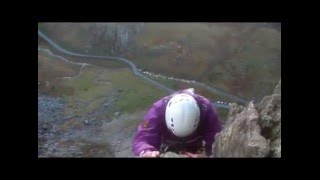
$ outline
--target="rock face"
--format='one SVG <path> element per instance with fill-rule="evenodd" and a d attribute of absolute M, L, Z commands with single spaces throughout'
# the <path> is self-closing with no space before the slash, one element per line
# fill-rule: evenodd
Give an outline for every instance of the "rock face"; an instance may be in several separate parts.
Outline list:
<path fill-rule="evenodd" d="M 145 23 L 94 23 L 89 26 L 89 31 L 90 37 L 88 38 L 90 46 L 90 50 L 97 49 L 103 52 L 105 51 L 113 55 L 117 55 L 126 52 L 135 52 L 135 45 L 133 41 L 135 35 L 140 34 L 143 29 Z"/>
<path fill-rule="evenodd" d="M 258 104 L 254 104 L 251 102 L 245 107 L 233 104 L 231 106 L 225 128 L 221 132 L 216 135 L 216 140 L 213 146 L 213 151 L 214 157 L 281 157 L 281 80 L 280 80 L 274 91 L 273 95 L 264 97 L 262 101 Z"/>

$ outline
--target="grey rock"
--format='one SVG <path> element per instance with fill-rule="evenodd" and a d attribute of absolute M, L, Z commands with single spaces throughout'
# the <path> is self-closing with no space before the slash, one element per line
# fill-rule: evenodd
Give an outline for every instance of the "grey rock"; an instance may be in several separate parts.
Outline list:
<path fill-rule="evenodd" d="M 66 120 L 72 118 L 70 117 L 72 116 L 67 116 L 62 119 Z"/>
<path fill-rule="evenodd" d="M 48 130 L 48 125 L 47 124 L 43 124 L 42 127 L 43 130 Z"/>
<path fill-rule="evenodd" d="M 69 149 L 71 151 L 75 151 L 79 149 L 75 146 L 70 146 Z"/>
<path fill-rule="evenodd" d="M 121 113 L 119 112 L 115 112 L 114 115 L 116 117 Z"/>
<path fill-rule="evenodd" d="M 216 140 L 214 148 L 215 157 L 265 157 L 269 153 L 269 149 L 268 142 L 261 134 L 261 130 L 258 124 L 259 115 L 253 103 L 251 102 L 246 109 L 241 112 L 242 113 L 236 115 L 231 123 L 227 125 L 225 129 L 216 136 Z"/>
<path fill-rule="evenodd" d="M 273 95 L 265 97 L 261 102 L 258 107 L 258 108 L 260 112 L 260 125 L 262 129 L 262 133 L 261 134 L 266 138 L 270 140 L 270 145 L 271 151 L 269 155 L 269 156 L 274 157 L 281 157 L 281 94 L 273 94 Z"/>
<path fill-rule="evenodd" d="M 273 94 L 281 94 L 281 79 L 276 86 L 274 90 Z"/>
<path fill-rule="evenodd" d="M 278 84 L 275 88 L 273 95 L 264 97 L 260 103 L 256 105 L 252 102 L 251 102 L 245 107 L 234 104 L 232 104 L 228 115 L 228 119 L 226 125 L 222 131 L 216 135 L 213 150 L 214 157 L 281 157 L 281 84 L 280 80 Z"/>

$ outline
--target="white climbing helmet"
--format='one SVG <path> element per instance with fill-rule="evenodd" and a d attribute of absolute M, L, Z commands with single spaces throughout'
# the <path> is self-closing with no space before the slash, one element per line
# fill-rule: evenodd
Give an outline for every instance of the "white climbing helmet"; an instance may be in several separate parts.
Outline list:
<path fill-rule="evenodd" d="M 197 128 L 199 123 L 200 117 L 200 110 L 196 100 L 192 96 L 188 94 L 183 93 L 181 94 L 177 94 L 172 97 L 168 103 L 166 107 L 165 118 L 167 127 L 172 133 L 178 137 L 185 137 L 193 133 Z"/>

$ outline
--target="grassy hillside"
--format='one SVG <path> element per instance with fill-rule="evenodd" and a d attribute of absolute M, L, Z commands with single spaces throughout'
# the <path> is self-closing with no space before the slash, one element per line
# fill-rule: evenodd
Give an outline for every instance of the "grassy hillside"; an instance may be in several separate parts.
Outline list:
<path fill-rule="evenodd" d="M 110 24 L 106 23 L 97 23 L 93 24 L 85 23 L 40 23 L 39 28 L 41 29 L 61 45 L 73 51 L 95 54 L 119 55 L 128 58 L 136 63 L 140 67 L 154 72 L 185 79 L 191 79 L 210 84 L 212 84 L 233 94 L 248 99 L 253 99 L 258 100 L 271 93 L 273 88 L 281 76 L 281 33 L 276 29 L 261 23 L 159 23 L 144 23 L 144 25 L 138 28 L 130 23 L 114 23 Z"/>
<path fill-rule="evenodd" d="M 112 69 L 96 66 L 85 66 L 78 76 L 81 67 L 66 63 L 58 58 L 50 56 L 51 55 L 39 51 L 38 60 L 38 81 L 44 85 L 38 87 L 40 92 L 63 97 L 69 105 L 66 109 L 66 115 L 74 114 L 79 115 L 83 115 L 87 113 L 93 112 L 102 106 L 106 102 L 108 98 L 113 98 L 116 103 L 115 111 L 127 112 L 128 113 L 139 110 L 148 108 L 152 103 L 166 94 L 163 91 L 144 81 L 133 75 L 129 68 L 122 68 Z M 63 79 L 61 78 L 67 76 L 71 76 L 71 79 L 67 78 Z M 49 81 L 49 87 L 46 86 L 46 81 Z M 108 112 L 111 114 L 115 112 Z"/>

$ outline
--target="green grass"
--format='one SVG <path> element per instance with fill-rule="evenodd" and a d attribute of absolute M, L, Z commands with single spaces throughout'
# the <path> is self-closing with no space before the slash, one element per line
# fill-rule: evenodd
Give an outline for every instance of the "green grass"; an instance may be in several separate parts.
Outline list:
<path fill-rule="evenodd" d="M 88 105 L 86 109 L 86 112 L 90 113 L 96 111 L 94 110 L 102 106 L 104 102 L 106 99 L 107 98 L 98 98 L 100 99 L 96 99 L 90 102 Z"/>
<path fill-rule="evenodd" d="M 165 93 L 153 86 L 133 75 L 131 71 L 127 68 L 106 71 L 100 74 L 101 79 L 108 81 L 113 85 L 95 84 L 94 79 L 97 75 L 95 74 L 99 71 L 95 68 L 91 68 L 91 70 L 84 71 L 82 75 L 67 83 L 69 86 L 74 87 L 75 91 L 75 96 L 82 99 L 86 101 L 90 101 L 108 94 L 119 89 L 124 91 L 119 95 L 117 103 L 118 108 L 123 112 L 127 112 L 131 113 L 139 109 L 143 109 L 148 107 L 152 105 L 152 103 L 165 94 Z M 84 111 L 88 112 L 90 111 L 94 111 L 95 108 L 101 106 L 102 100 L 100 99 L 91 103 Z"/>
<path fill-rule="evenodd" d="M 122 111 L 129 112 L 133 112 L 138 109 L 144 109 L 150 107 L 153 103 L 155 101 L 166 95 L 164 91 L 133 75 L 129 69 L 125 69 L 125 70 L 120 73 L 122 74 L 118 74 L 114 73 L 115 74 L 110 74 L 111 77 L 117 76 L 117 81 L 115 82 L 115 86 L 119 88 L 124 90 L 120 95 L 118 102 L 117 100 L 117 105 L 120 109 Z"/>
<path fill-rule="evenodd" d="M 41 81 L 45 79 L 50 81 L 56 78 L 56 77 L 60 77 L 73 75 L 79 72 L 80 66 L 79 66 L 72 64 L 67 63 L 64 61 L 56 57 L 52 56 L 45 52 L 39 50 L 38 55 L 38 80 Z"/>
<path fill-rule="evenodd" d="M 82 73 L 77 77 L 70 81 L 71 80 L 65 80 L 65 81 L 68 85 L 73 87 L 75 90 L 75 95 L 80 98 L 88 100 L 97 98 L 109 91 L 112 88 L 108 85 L 97 85 L 94 81 L 95 78 L 98 72 L 102 70 L 101 68 L 93 67 L 87 67 L 86 69 L 84 68 Z"/>
<path fill-rule="evenodd" d="M 66 100 L 69 106 L 74 106 L 66 109 L 66 111 L 72 111 L 65 114 L 83 115 L 84 113 L 91 112 L 102 105 L 103 99 L 100 97 L 108 97 L 111 93 L 121 89 L 124 91 L 119 94 L 117 105 L 121 112 L 127 112 L 129 113 L 150 107 L 155 101 L 166 95 L 164 91 L 135 76 L 129 68 L 119 68 L 111 69 L 95 66 L 86 66 L 78 76 L 71 79 L 59 79 L 50 92 L 62 97 Z M 48 69 L 53 69 L 57 68 L 54 62 L 46 66 L 42 65 L 40 67 L 39 72 L 44 72 Z M 63 70 L 71 64 L 64 63 L 59 65 L 56 73 L 57 77 L 59 74 L 59 70 Z M 46 54 L 42 54 L 43 58 L 40 58 L 45 62 L 50 62 L 56 60 L 53 56 L 46 59 Z M 95 82 L 99 78 L 99 83 Z M 40 68 L 47 67 L 44 69 Z M 68 60 L 72 60 L 72 58 Z"/>

